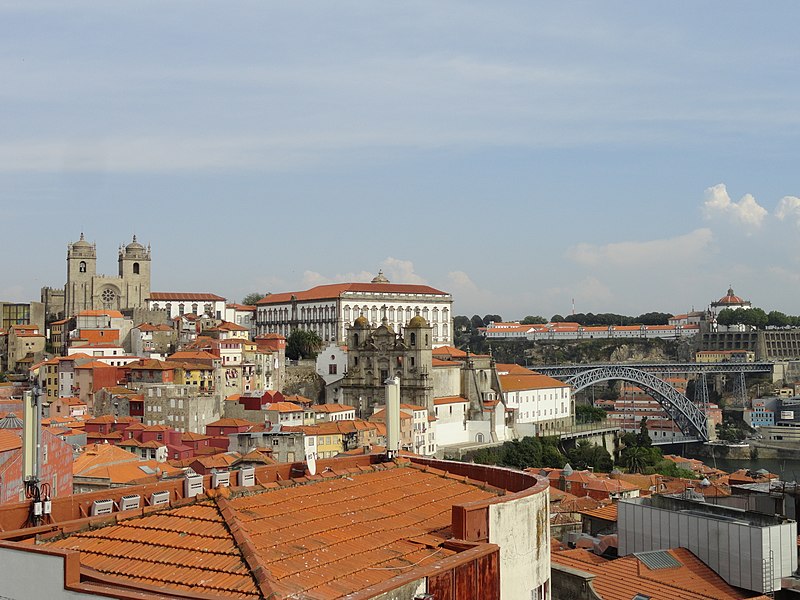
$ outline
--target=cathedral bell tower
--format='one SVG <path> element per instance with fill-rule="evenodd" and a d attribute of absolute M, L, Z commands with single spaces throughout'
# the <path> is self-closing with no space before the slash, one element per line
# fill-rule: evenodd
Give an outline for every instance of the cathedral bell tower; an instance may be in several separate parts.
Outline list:
<path fill-rule="evenodd" d="M 69 316 L 92 307 L 93 289 L 93 280 L 96 274 L 96 247 L 85 240 L 83 232 L 78 241 L 68 245 L 67 258 L 67 281 L 65 287 L 65 314 Z"/>
<path fill-rule="evenodd" d="M 122 281 L 123 306 L 132 307 L 140 307 L 145 305 L 145 300 L 150 296 L 151 253 L 149 245 L 147 248 L 138 242 L 135 235 L 130 243 L 120 248 L 118 261 L 119 267 L 119 277 Z"/>

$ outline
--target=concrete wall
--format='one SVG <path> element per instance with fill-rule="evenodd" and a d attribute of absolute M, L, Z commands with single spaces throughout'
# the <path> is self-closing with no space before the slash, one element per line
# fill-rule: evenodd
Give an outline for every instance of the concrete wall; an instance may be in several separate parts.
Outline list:
<path fill-rule="evenodd" d="M 550 578 L 549 494 L 546 492 L 529 495 L 512 501 L 493 504 L 489 507 L 489 542 L 500 546 L 501 580 L 501 600 L 537 598 L 533 591 L 539 589 Z"/>
<path fill-rule="evenodd" d="M 55 600 L 97 599 L 97 595 L 74 592 L 65 589 L 65 570 L 64 557 L 57 554 L 47 554 L 36 552 L 19 551 L 18 546 L 14 549 L 0 547 L 0 561 L 6 575 L 2 579 L 2 590 L 0 590 L 0 597 L 16 600 L 40 600 L 44 598 Z"/>
<path fill-rule="evenodd" d="M 461 395 L 461 382 L 460 363 L 454 363 L 453 367 L 437 366 L 432 368 L 434 396 L 436 397 L 457 396 Z"/>

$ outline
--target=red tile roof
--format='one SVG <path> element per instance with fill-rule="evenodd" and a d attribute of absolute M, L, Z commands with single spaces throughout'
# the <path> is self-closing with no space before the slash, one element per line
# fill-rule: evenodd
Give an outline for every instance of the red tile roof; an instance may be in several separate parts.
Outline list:
<path fill-rule="evenodd" d="M 270 294 L 258 301 L 257 305 L 264 305 L 288 303 L 294 298 L 300 301 L 320 300 L 338 298 L 349 292 L 385 293 L 390 294 L 419 294 L 445 296 L 450 294 L 425 285 L 379 283 L 340 283 L 316 286 L 308 290 Z"/>
<path fill-rule="evenodd" d="M 148 299 L 152 301 L 225 301 L 225 298 L 214 294 L 206 293 L 163 292 L 151 292 Z"/>
<path fill-rule="evenodd" d="M 680 598 L 684 600 L 735 600 L 753 597 L 753 593 L 742 592 L 731 586 L 687 549 L 677 548 L 665 551 L 680 563 L 679 567 L 651 570 L 636 557 L 632 555 L 614 560 L 605 560 L 586 550 L 578 549 L 551 553 L 551 561 L 554 567 L 563 566 L 594 574 L 592 585 L 597 594 L 604 600 L 630 600 L 638 593 L 654 599 L 667 599 Z"/>

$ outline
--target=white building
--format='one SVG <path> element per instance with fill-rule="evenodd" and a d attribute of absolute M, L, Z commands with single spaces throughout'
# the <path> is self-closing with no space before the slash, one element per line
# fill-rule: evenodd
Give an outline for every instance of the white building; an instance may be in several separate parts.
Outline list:
<path fill-rule="evenodd" d="M 151 292 L 146 302 L 147 308 L 151 310 L 167 310 L 168 320 L 186 314 L 207 315 L 216 319 L 223 319 L 226 309 L 226 299 L 217 295 L 208 293 L 155 292 Z"/>
<path fill-rule="evenodd" d="M 317 355 L 316 362 L 316 372 L 325 381 L 325 403 L 340 403 L 343 401 L 341 388 L 339 384 L 344 377 L 347 371 L 347 349 L 335 343 L 331 342 Z"/>
<path fill-rule="evenodd" d="M 572 405 L 571 390 L 569 385 L 556 379 L 536 373 L 518 365 L 498 365 L 497 370 L 506 407 L 514 411 L 514 425 L 519 435 L 547 435 L 572 425 L 574 412 Z"/>
<path fill-rule="evenodd" d="M 452 298 L 450 294 L 425 285 L 407 284 L 392 284 L 380 273 L 369 283 L 344 283 L 317 286 L 308 290 L 268 295 L 257 303 L 257 334 L 278 333 L 288 336 L 295 329 L 315 331 L 324 341 L 342 344 L 346 339 L 346 329 L 358 316 L 364 316 L 373 328 L 379 327 L 384 315 L 394 331 L 400 331 L 415 315 L 420 315 L 431 325 L 433 346 L 447 345 L 452 342 Z"/>

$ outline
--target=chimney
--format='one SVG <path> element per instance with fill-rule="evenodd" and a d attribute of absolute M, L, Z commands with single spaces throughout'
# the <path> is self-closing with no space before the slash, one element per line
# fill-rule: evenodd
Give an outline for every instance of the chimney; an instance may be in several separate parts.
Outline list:
<path fill-rule="evenodd" d="M 398 456 L 400 447 L 400 381 L 398 377 L 385 380 L 385 403 L 387 440 L 386 453 L 387 459 L 392 460 Z"/>
<path fill-rule="evenodd" d="M 39 469 L 39 451 L 40 441 L 39 441 L 41 422 L 41 412 L 39 406 L 39 398 L 36 390 L 23 392 L 23 481 L 32 480 L 38 483 Z"/>

